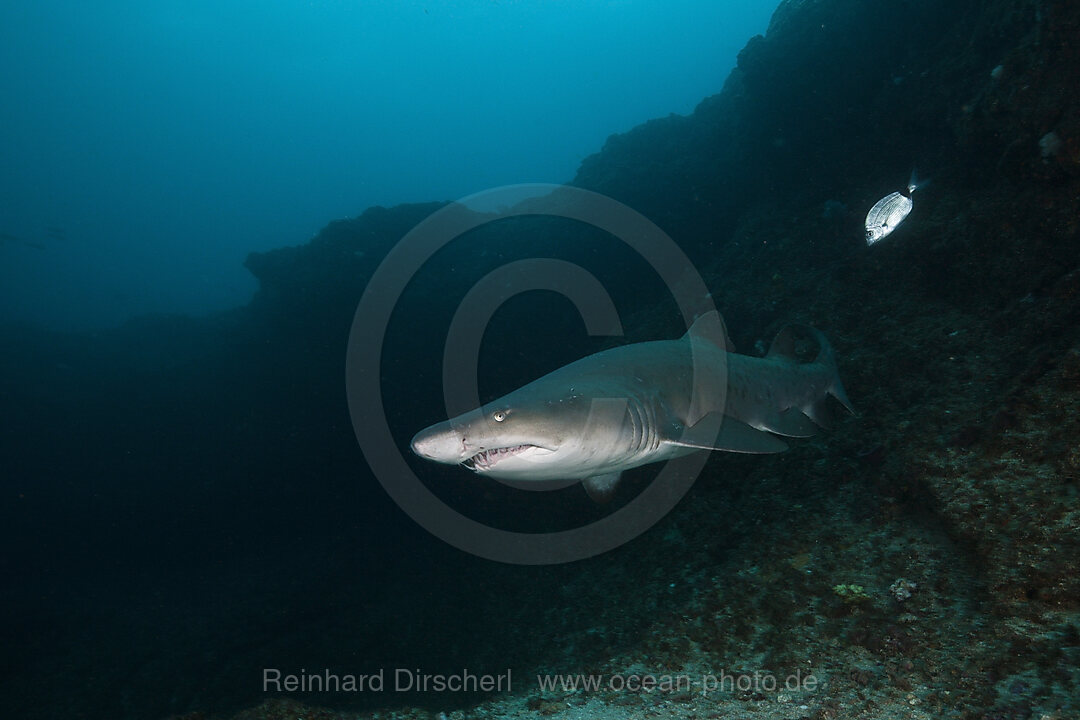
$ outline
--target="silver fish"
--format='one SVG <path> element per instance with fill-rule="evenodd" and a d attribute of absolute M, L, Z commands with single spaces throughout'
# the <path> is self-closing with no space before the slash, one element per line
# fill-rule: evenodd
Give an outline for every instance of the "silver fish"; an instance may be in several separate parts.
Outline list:
<path fill-rule="evenodd" d="M 872 245 L 888 236 L 904 221 L 911 211 L 913 206 L 912 197 L 913 191 L 926 184 L 917 180 L 913 171 L 906 190 L 891 193 L 880 200 L 870 209 L 865 221 L 865 236 L 868 245 Z"/>

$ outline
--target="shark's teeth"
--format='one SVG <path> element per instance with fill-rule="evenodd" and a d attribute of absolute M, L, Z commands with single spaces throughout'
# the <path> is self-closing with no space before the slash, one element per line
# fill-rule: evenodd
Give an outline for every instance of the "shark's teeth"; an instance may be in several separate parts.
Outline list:
<path fill-rule="evenodd" d="M 494 448 L 482 451 L 465 460 L 462 464 L 473 470 L 489 468 L 502 459 L 509 456 L 517 454 L 525 450 L 536 446 L 528 444 L 519 445 L 499 448 Z"/>

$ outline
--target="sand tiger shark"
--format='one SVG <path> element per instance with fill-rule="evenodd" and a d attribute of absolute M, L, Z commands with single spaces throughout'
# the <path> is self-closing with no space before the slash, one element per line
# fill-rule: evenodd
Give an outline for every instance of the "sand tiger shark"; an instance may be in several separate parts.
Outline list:
<path fill-rule="evenodd" d="M 851 412 L 852 407 L 841 384 L 831 346 L 820 332 L 808 326 L 790 325 L 779 331 L 764 358 L 733 353 L 721 316 L 715 310 L 699 317 L 681 339 L 635 343 L 610 349 L 579 359 L 475 410 L 424 429 L 413 438 L 410 446 L 417 455 L 435 462 L 462 465 L 468 469 L 520 487 L 540 489 L 543 482 L 580 480 L 593 500 L 608 500 L 625 470 L 703 450 L 749 453 L 777 453 L 789 447 L 781 437 L 807 438 L 828 424 L 827 398 L 831 396 Z M 817 357 L 811 362 L 799 361 L 794 345 L 801 336 L 817 342 Z"/>

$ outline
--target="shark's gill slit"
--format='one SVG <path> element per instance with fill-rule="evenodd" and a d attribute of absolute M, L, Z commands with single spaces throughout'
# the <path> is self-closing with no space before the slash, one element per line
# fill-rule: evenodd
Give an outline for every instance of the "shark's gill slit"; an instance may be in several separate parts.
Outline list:
<path fill-rule="evenodd" d="M 648 434 L 647 430 L 648 422 L 645 416 L 644 408 L 642 404 L 632 400 L 627 403 L 627 412 L 631 428 L 632 444 L 631 446 L 635 452 L 641 452 L 645 447 L 648 441 Z"/>

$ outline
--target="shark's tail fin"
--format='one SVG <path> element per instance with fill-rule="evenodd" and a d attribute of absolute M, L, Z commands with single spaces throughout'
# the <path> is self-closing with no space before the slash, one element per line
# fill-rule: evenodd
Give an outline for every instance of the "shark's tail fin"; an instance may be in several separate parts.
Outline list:
<path fill-rule="evenodd" d="M 855 412 L 840 379 L 832 346 L 821 332 L 811 326 L 798 324 L 785 326 L 774 338 L 766 357 L 779 356 L 798 361 L 795 345 L 796 340 L 800 335 L 811 338 L 817 345 L 818 353 L 812 363 L 823 366 L 830 381 L 825 391 L 837 400 L 851 413 Z M 826 398 L 823 397 L 812 406 L 803 410 L 814 422 L 823 427 L 827 427 L 832 423 L 828 420 L 830 415 L 825 403 Z"/>

